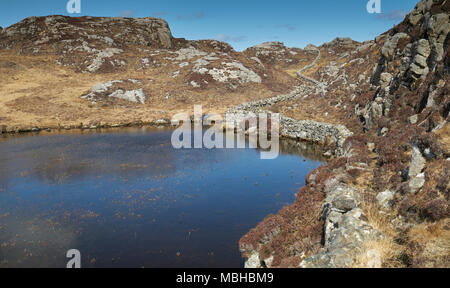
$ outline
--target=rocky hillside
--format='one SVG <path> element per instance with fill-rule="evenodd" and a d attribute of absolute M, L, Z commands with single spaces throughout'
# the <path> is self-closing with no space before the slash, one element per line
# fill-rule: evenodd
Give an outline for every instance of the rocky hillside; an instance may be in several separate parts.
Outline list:
<path fill-rule="evenodd" d="M 213 112 L 223 112 L 229 107 L 247 101 L 262 99 L 290 91 L 299 81 L 289 70 L 294 71 L 309 60 L 307 54 L 300 49 L 288 49 L 280 43 L 267 43 L 255 48 L 257 52 L 237 53 L 228 44 L 213 40 L 189 41 L 173 37 L 167 23 L 163 19 L 149 18 L 132 19 L 124 18 L 111 18 L 49 16 L 45 17 L 31 17 L 0 31 L 0 95 L 0 104 L 0 125 L 5 125 L 7 131 L 24 131 L 36 128 L 74 127 L 108 125 L 125 125 L 137 122 L 149 123 L 157 121 L 163 122 L 182 110 L 192 110 L 193 104 L 202 104 Z M 273 63 L 267 61 L 269 53 L 279 53 L 283 56 Z"/>
<path fill-rule="evenodd" d="M 72 128 L 93 129 L 97 127 L 152 124 L 168 124 L 172 115 L 184 111 L 192 113 L 193 104 L 203 104 L 204 113 L 217 112 L 273 111 L 281 114 L 281 132 L 284 137 L 321 143 L 327 150 L 328 164 L 308 174 L 305 186 L 299 192 L 295 203 L 268 217 L 241 239 L 239 245 L 248 267 L 450 267 L 449 176 L 450 163 L 449 110 L 449 20 L 450 2 L 446 0 L 422 0 L 402 23 L 375 39 L 361 43 L 348 38 L 337 38 L 318 47 L 309 45 L 303 49 L 286 47 L 280 42 L 264 43 L 237 53 L 228 44 L 213 40 L 192 41 L 174 38 L 165 20 L 150 18 L 139 19 L 48 16 L 28 18 L 0 31 L 0 132 L 17 132 L 43 129 Z"/>
<path fill-rule="evenodd" d="M 318 119 L 327 122 L 346 125 L 353 133 L 341 147 L 332 141 L 325 143 L 336 156 L 307 177 L 307 185 L 299 192 L 295 203 L 282 209 L 277 215 L 270 216 L 240 240 L 240 249 L 248 259 L 246 267 L 450 267 L 449 178 L 450 161 L 449 114 L 449 20 L 450 2 L 445 0 L 421 1 L 402 23 L 372 41 L 357 44 L 349 39 L 339 38 L 318 48 L 322 56 L 316 66 L 308 70 L 307 75 L 316 80 L 316 93 L 272 106 L 271 110 L 283 113 L 294 119 Z"/>

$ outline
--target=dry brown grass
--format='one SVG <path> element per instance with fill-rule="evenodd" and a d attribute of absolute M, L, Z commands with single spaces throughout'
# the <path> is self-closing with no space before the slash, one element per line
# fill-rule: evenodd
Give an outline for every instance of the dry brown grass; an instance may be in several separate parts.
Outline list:
<path fill-rule="evenodd" d="M 370 225 L 384 234 L 384 239 L 377 241 L 368 241 L 363 244 L 359 253 L 355 260 L 353 267 L 358 268 L 365 268 L 369 267 L 378 268 L 427 267 L 449 267 L 450 263 L 450 222 L 447 218 L 436 222 L 417 224 L 405 232 L 399 229 L 394 224 L 398 216 L 398 211 L 394 208 L 387 213 L 382 211 L 379 206 L 376 199 L 376 193 L 372 186 L 373 176 L 367 173 L 359 176 L 355 181 L 357 185 L 364 188 L 361 206 L 365 220 Z"/>
<path fill-rule="evenodd" d="M 442 128 L 436 131 L 436 133 L 439 137 L 439 141 L 443 149 L 446 153 L 449 153 L 450 151 L 450 124 L 447 122 Z"/>
<path fill-rule="evenodd" d="M 378 241 L 367 241 L 362 245 L 360 254 L 356 257 L 352 268 L 402 268 L 405 266 L 400 259 L 401 246 L 397 244 L 391 239 L 385 239 Z"/>
<path fill-rule="evenodd" d="M 401 255 L 403 248 L 401 245 L 397 244 L 395 240 L 398 234 L 397 230 L 392 223 L 392 220 L 395 219 L 395 215 L 382 212 L 375 198 L 375 193 L 366 191 L 363 194 L 361 205 L 366 222 L 375 229 L 383 233 L 384 238 L 376 241 L 373 240 L 364 242 L 360 248 L 361 249 L 357 256 L 353 265 L 354 268 L 400 268 L 405 266 L 401 259 Z M 367 188 L 371 186 L 363 186 Z"/>
<path fill-rule="evenodd" d="M 448 219 L 433 223 L 424 223 L 415 226 L 408 232 L 408 238 L 411 239 L 407 246 L 407 249 L 405 253 L 412 267 L 443 268 L 450 268 L 450 233 L 449 228 L 450 220 Z"/>
<path fill-rule="evenodd" d="M 374 176 L 372 172 L 365 172 L 358 176 L 353 182 L 363 191 L 361 196 L 361 208 L 363 211 L 364 220 L 375 229 L 383 233 L 384 238 L 377 241 L 371 240 L 363 243 L 353 265 L 354 268 L 400 268 L 405 266 L 400 257 L 404 248 L 395 242 L 399 232 L 393 224 L 393 220 L 397 217 L 397 213 L 393 210 L 389 214 L 381 210 L 376 198 L 377 194 L 375 189 L 373 180 Z M 376 161 L 374 160 L 368 164 L 372 167 L 375 165 Z"/>
<path fill-rule="evenodd" d="M 450 232 L 447 228 L 446 230 L 444 226 L 448 225 L 449 221 L 448 219 L 433 223 L 423 223 L 419 225 L 415 225 L 409 232 L 410 238 L 423 244 L 428 242 L 437 238 L 445 238 L 450 242 Z M 450 253 L 450 249 L 448 252 Z"/>

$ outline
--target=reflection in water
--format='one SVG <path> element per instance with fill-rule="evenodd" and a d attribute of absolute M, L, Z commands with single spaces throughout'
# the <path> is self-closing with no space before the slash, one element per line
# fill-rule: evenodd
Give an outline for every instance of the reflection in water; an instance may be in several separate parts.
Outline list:
<path fill-rule="evenodd" d="M 65 252 L 71 248 L 82 251 L 82 267 L 241 267 L 242 261 L 237 246 L 238 239 L 268 214 L 276 212 L 285 205 L 294 201 L 294 195 L 304 183 L 305 176 L 321 163 L 321 151 L 308 144 L 286 141 L 280 143 L 281 155 L 275 160 L 261 160 L 257 149 L 208 149 L 175 150 L 170 143 L 171 131 L 135 128 L 77 133 L 42 133 L 38 136 L 2 137 L 0 143 L 0 267 L 65 267 Z"/>
<path fill-rule="evenodd" d="M 323 162 L 327 160 L 323 155 L 324 151 L 322 146 L 313 144 L 306 142 L 297 141 L 290 139 L 283 139 L 280 143 L 280 153 L 287 155 L 300 155 L 311 160 L 321 161 Z"/>

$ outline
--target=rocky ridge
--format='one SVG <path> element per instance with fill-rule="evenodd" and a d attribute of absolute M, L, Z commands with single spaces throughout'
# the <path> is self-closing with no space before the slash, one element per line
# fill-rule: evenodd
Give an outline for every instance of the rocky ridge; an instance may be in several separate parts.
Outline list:
<path fill-rule="evenodd" d="M 349 135 L 343 143 L 342 154 L 336 153 L 338 157 L 329 161 L 327 166 L 312 172 L 307 178 L 307 186 L 301 189 L 294 204 L 284 208 L 276 215 L 271 215 L 241 239 L 239 248 L 248 259 L 245 267 L 448 267 L 449 228 L 449 161 L 448 116 L 449 110 L 448 75 L 449 69 L 448 18 L 450 7 L 449 1 L 429 0 L 420 2 L 401 24 L 372 41 L 356 44 L 348 39 L 339 38 L 318 48 L 328 61 L 317 68 L 315 75 L 323 85 L 324 89 L 302 100 L 334 97 L 332 101 L 349 117 L 359 117 L 360 125 L 350 126 L 354 136 Z M 290 101 L 280 108 L 291 114 L 296 101 Z"/>
<path fill-rule="evenodd" d="M 174 40 L 168 25 L 164 20 L 150 17 L 138 19 L 116 18 L 100 18 L 88 17 L 74 18 L 56 15 L 45 17 L 30 17 L 5 29 L 0 35 L 0 48 L 8 50 L 20 47 L 19 54 L 29 54 L 36 55 L 56 52 L 60 57 L 56 62 L 61 65 L 71 66 L 80 71 L 87 72 L 106 71 L 127 65 L 123 52 L 133 46 L 164 48 L 168 49 L 174 47 Z"/>

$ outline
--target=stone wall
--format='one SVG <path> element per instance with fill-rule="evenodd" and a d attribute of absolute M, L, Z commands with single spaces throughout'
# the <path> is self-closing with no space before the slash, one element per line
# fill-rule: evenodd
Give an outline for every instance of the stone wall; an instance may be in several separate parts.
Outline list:
<path fill-rule="evenodd" d="M 281 136 L 289 138 L 312 142 L 321 144 L 325 144 L 330 136 L 337 146 L 336 155 L 342 155 L 344 142 L 348 137 L 354 135 L 345 126 L 308 120 L 298 120 L 287 117 L 281 115 L 281 119 L 280 123 L 281 129 Z"/>

